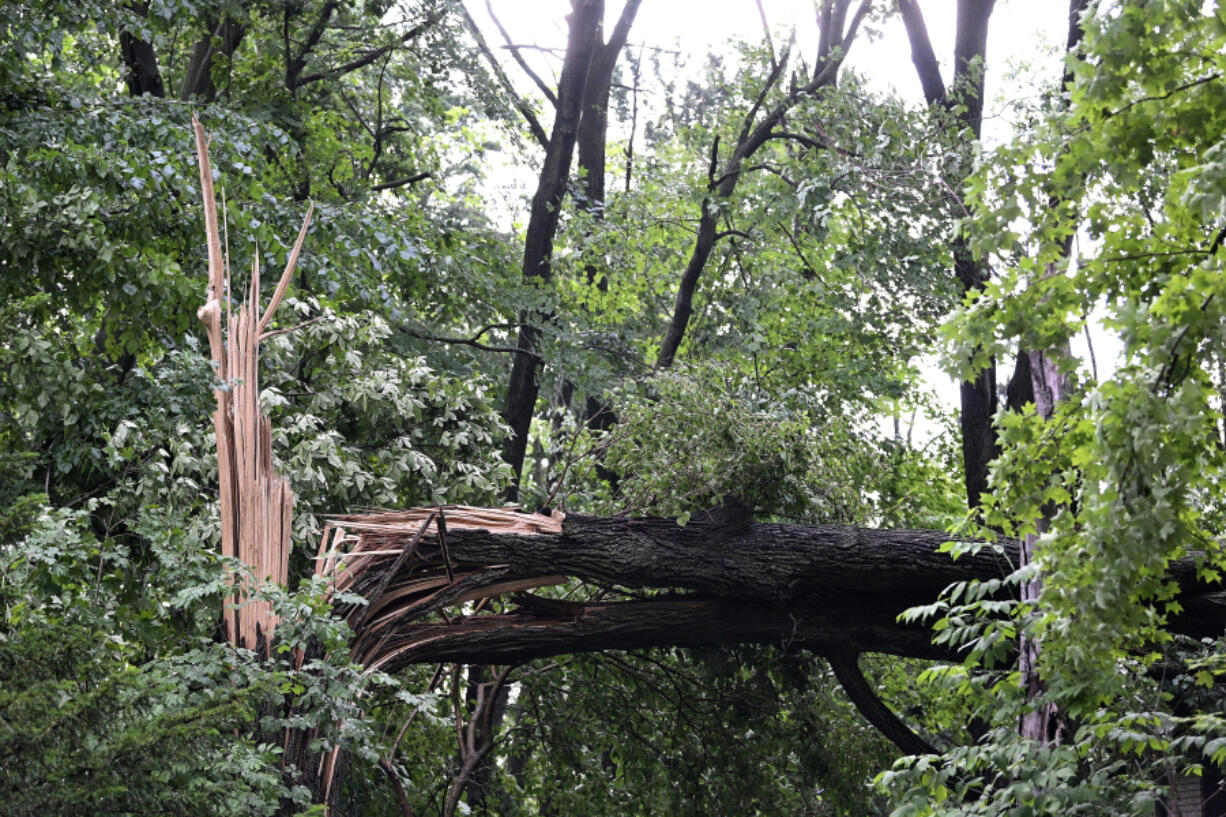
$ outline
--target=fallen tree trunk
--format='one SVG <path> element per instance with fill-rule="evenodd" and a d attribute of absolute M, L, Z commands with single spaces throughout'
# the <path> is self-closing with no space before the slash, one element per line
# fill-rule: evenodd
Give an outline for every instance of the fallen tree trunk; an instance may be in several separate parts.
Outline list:
<path fill-rule="evenodd" d="M 354 657 L 366 666 L 394 670 L 415 662 L 515 663 L 558 654 L 651 647 L 759 643 L 808 649 L 821 654 L 874 652 L 925 658 L 958 658 L 949 648 L 932 644 L 927 627 L 897 621 L 907 607 L 932 602 L 951 582 L 1005 578 L 1016 563 L 1017 543 L 1002 540 L 955 561 L 937 548 L 950 537 L 941 531 L 907 530 L 886 531 L 835 525 L 724 524 L 694 519 L 684 529 L 668 518 L 541 517 L 507 510 L 444 508 L 337 518 L 321 546 L 320 570 L 337 572 L 337 587 L 366 596 L 370 606 L 341 608 L 355 626 Z M 1171 623 L 1174 630 L 1196 637 L 1220 634 L 1226 626 L 1226 593 L 1196 584 L 1194 563 L 1172 564 L 1172 576 L 1184 586 L 1183 613 Z M 527 594 L 530 589 L 574 580 L 605 589 L 611 600 L 565 601 Z M 474 610 L 472 602 L 498 596 L 510 596 L 501 612 Z"/>

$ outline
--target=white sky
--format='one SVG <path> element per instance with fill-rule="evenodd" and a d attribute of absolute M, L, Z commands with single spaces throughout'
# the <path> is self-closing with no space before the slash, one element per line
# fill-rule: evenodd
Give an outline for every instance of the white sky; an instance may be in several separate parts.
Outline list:
<path fill-rule="evenodd" d="M 1029 63 L 1038 67 L 1042 76 L 1056 77 L 1060 70 L 1060 53 L 1066 33 L 1068 0 L 998 0 L 991 22 L 987 58 L 989 68 L 987 98 L 992 102 L 1033 84 L 1007 80 L 1017 66 Z M 698 59 L 710 50 L 718 50 L 737 37 L 758 40 L 762 34 L 761 18 L 755 0 L 643 0 L 630 36 L 631 45 L 683 50 Z M 880 89 L 892 89 L 910 100 L 923 101 L 905 31 L 896 14 L 883 21 L 871 18 L 852 47 L 848 66 L 870 78 Z M 565 18 L 570 8 L 569 0 L 490 0 L 491 6 L 516 43 L 560 50 L 553 60 L 531 52 L 524 53 L 548 81 L 552 81 L 567 34 Z M 814 0 L 762 0 L 778 48 L 792 29 L 796 31 L 799 53 L 815 52 L 817 32 Z M 952 62 L 956 0 L 920 0 L 934 49 L 948 79 Z M 490 20 L 482 0 L 466 0 L 492 48 L 505 56 L 508 73 L 518 82 L 523 77 L 502 47 L 503 39 Z M 621 0 L 606 0 L 606 24 L 611 27 L 621 10 Z M 891 0 L 876 0 L 875 7 L 885 9 Z"/>

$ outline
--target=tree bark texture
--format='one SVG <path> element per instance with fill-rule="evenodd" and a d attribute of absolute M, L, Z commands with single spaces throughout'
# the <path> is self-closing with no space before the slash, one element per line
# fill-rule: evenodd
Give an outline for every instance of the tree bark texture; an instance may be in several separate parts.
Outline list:
<path fill-rule="evenodd" d="M 369 597 L 370 607 L 344 610 L 357 623 L 352 656 L 366 666 L 392 671 L 414 663 L 461 662 L 507 664 L 560 654 L 618 649 L 758 643 L 808 649 L 823 655 L 872 652 L 936 659 L 957 659 L 948 647 L 931 644 L 931 633 L 924 625 L 899 623 L 897 616 L 910 606 L 931 602 L 952 582 L 1003 578 L 1018 563 L 1018 543 L 1006 540 L 956 560 L 936 550 L 949 534 L 922 530 L 885 531 L 852 527 L 757 524 L 735 528 L 696 519 L 681 529 L 674 520 L 568 516 L 556 533 L 516 534 L 448 525 L 443 539 L 430 532 L 411 542 L 412 532 L 375 516 L 338 518 L 351 543 L 357 535 L 360 543 L 342 560 L 349 566 L 338 577 L 338 587 Z M 1196 637 L 1219 634 L 1226 625 L 1226 593 L 1197 584 L 1193 563 L 1172 564 L 1171 577 L 1180 582 L 1185 612 L 1170 624 L 1174 630 Z M 561 602 L 524 591 L 575 579 L 613 589 L 615 601 Z M 506 595 L 511 603 L 502 612 L 456 613 L 465 602 Z"/>

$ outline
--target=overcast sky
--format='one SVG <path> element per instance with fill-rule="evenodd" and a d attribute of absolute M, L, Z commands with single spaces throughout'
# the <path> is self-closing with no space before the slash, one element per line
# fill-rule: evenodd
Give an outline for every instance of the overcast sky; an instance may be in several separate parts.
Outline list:
<path fill-rule="evenodd" d="M 1067 18 L 1068 0 L 999 0 L 991 22 L 988 50 L 988 114 L 1001 109 L 992 100 L 1009 99 L 1034 87 L 1034 80 L 1058 77 Z M 727 43 L 737 38 L 760 39 L 763 23 L 755 0 L 643 0 L 630 37 L 630 44 L 681 50 L 693 55 L 695 64 L 710 50 L 728 50 Z M 922 93 L 912 65 L 905 30 L 895 14 L 885 21 L 869 22 L 868 37 L 860 36 L 851 49 L 848 64 L 880 89 L 892 89 L 907 99 L 922 102 Z M 489 0 L 495 12 L 516 43 L 558 49 L 565 47 L 569 0 Z M 778 43 L 794 30 L 802 53 L 814 52 L 817 35 L 815 0 L 762 0 L 766 16 Z M 948 79 L 952 62 L 956 0 L 920 0 L 935 51 Z M 485 0 L 466 0 L 492 47 L 505 55 L 502 39 L 486 13 Z M 551 59 L 526 51 L 547 81 L 553 79 L 561 57 Z M 621 0 L 607 0 L 606 14 L 610 27 L 620 12 Z M 1003 138 L 1009 129 L 1006 121 L 1001 128 L 989 123 L 986 138 Z M 1038 69 L 1013 80 L 1018 68 L 1028 64 Z M 876 0 L 875 6 L 885 9 L 891 0 Z M 511 64 L 507 72 L 514 77 L 519 71 Z"/>

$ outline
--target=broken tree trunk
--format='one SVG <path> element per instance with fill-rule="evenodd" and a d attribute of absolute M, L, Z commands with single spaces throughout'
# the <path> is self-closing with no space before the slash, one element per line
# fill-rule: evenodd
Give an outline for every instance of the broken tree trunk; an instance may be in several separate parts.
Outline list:
<path fill-rule="evenodd" d="M 449 507 L 337 518 L 326 531 L 317 568 L 336 577 L 336 587 L 366 596 L 369 606 L 339 608 L 354 626 L 353 657 L 367 667 L 393 671 L 413 663 L 462 662 L 509 664 L 558 654 L 652 647 L 758 643 L 808 649 L 820 654 L 872 652 L 937 659 L 958 658 L 948 647 L 933 644 L 927 627 L 899 622 L 898 615 L 910 606 L 932 602 L 951 582 L 1003 578 L 1017 565 L 1018 543 L 1004 540 L 955 561 L 937 548 L 950 537 L 941 531 L 884 531 L 852 527 L 757 524 L 734 528 L 695 519 L 682 529 L 673 520 L 530 515 L 513 511 Z M 1192 561 L 1171 565 L 1171 576 L 1182 584 L 1184 612 L 1171 629 L 1198 637 L 1220 632 L 1226 625 L 1226 594 L 1197 584 Z M 586 601 L 566 601 L 530 594 L 528 590 L 577 580 L 607 591 L 603 596 Z M 477 601 L 500 596 L 510 597 L 500 611 Z"/>
<path fill-rule="evenodd" d="M 274 296 L 261 317 L 259 310 L 260 279 L 258 253 L 254 259 L 247 304 L 232 312 L 228 264 L 223 254 L 208 149 L 208 141 L 200 121 L 193 117 L 206 227 L 209 273 L 206 302 L 197 312 L 206 327 L 217 384 L 214 391 L 219 406 L 213 415 L 218 449 L 222 555 L 236 558 L 250 568 L 250 577 L 235 576 L 232 581 L 241 589 L 228 601 L 224 617 L 228 641 L 236 645 L 259 651 L 271 638 L 277 617 L 268 601 L 250 599 L 250 582 L 269 580 L 284 585 L 287 580 L 294 495 L 287 480 L 272 468 L 270 421 L 260 410 L 258 377 L 259 343 L 288 286 L 307 233 L 313 207 L 309 209 Z M 226 317 L 225 335 L 222 330 L 223 305 Z"/>

